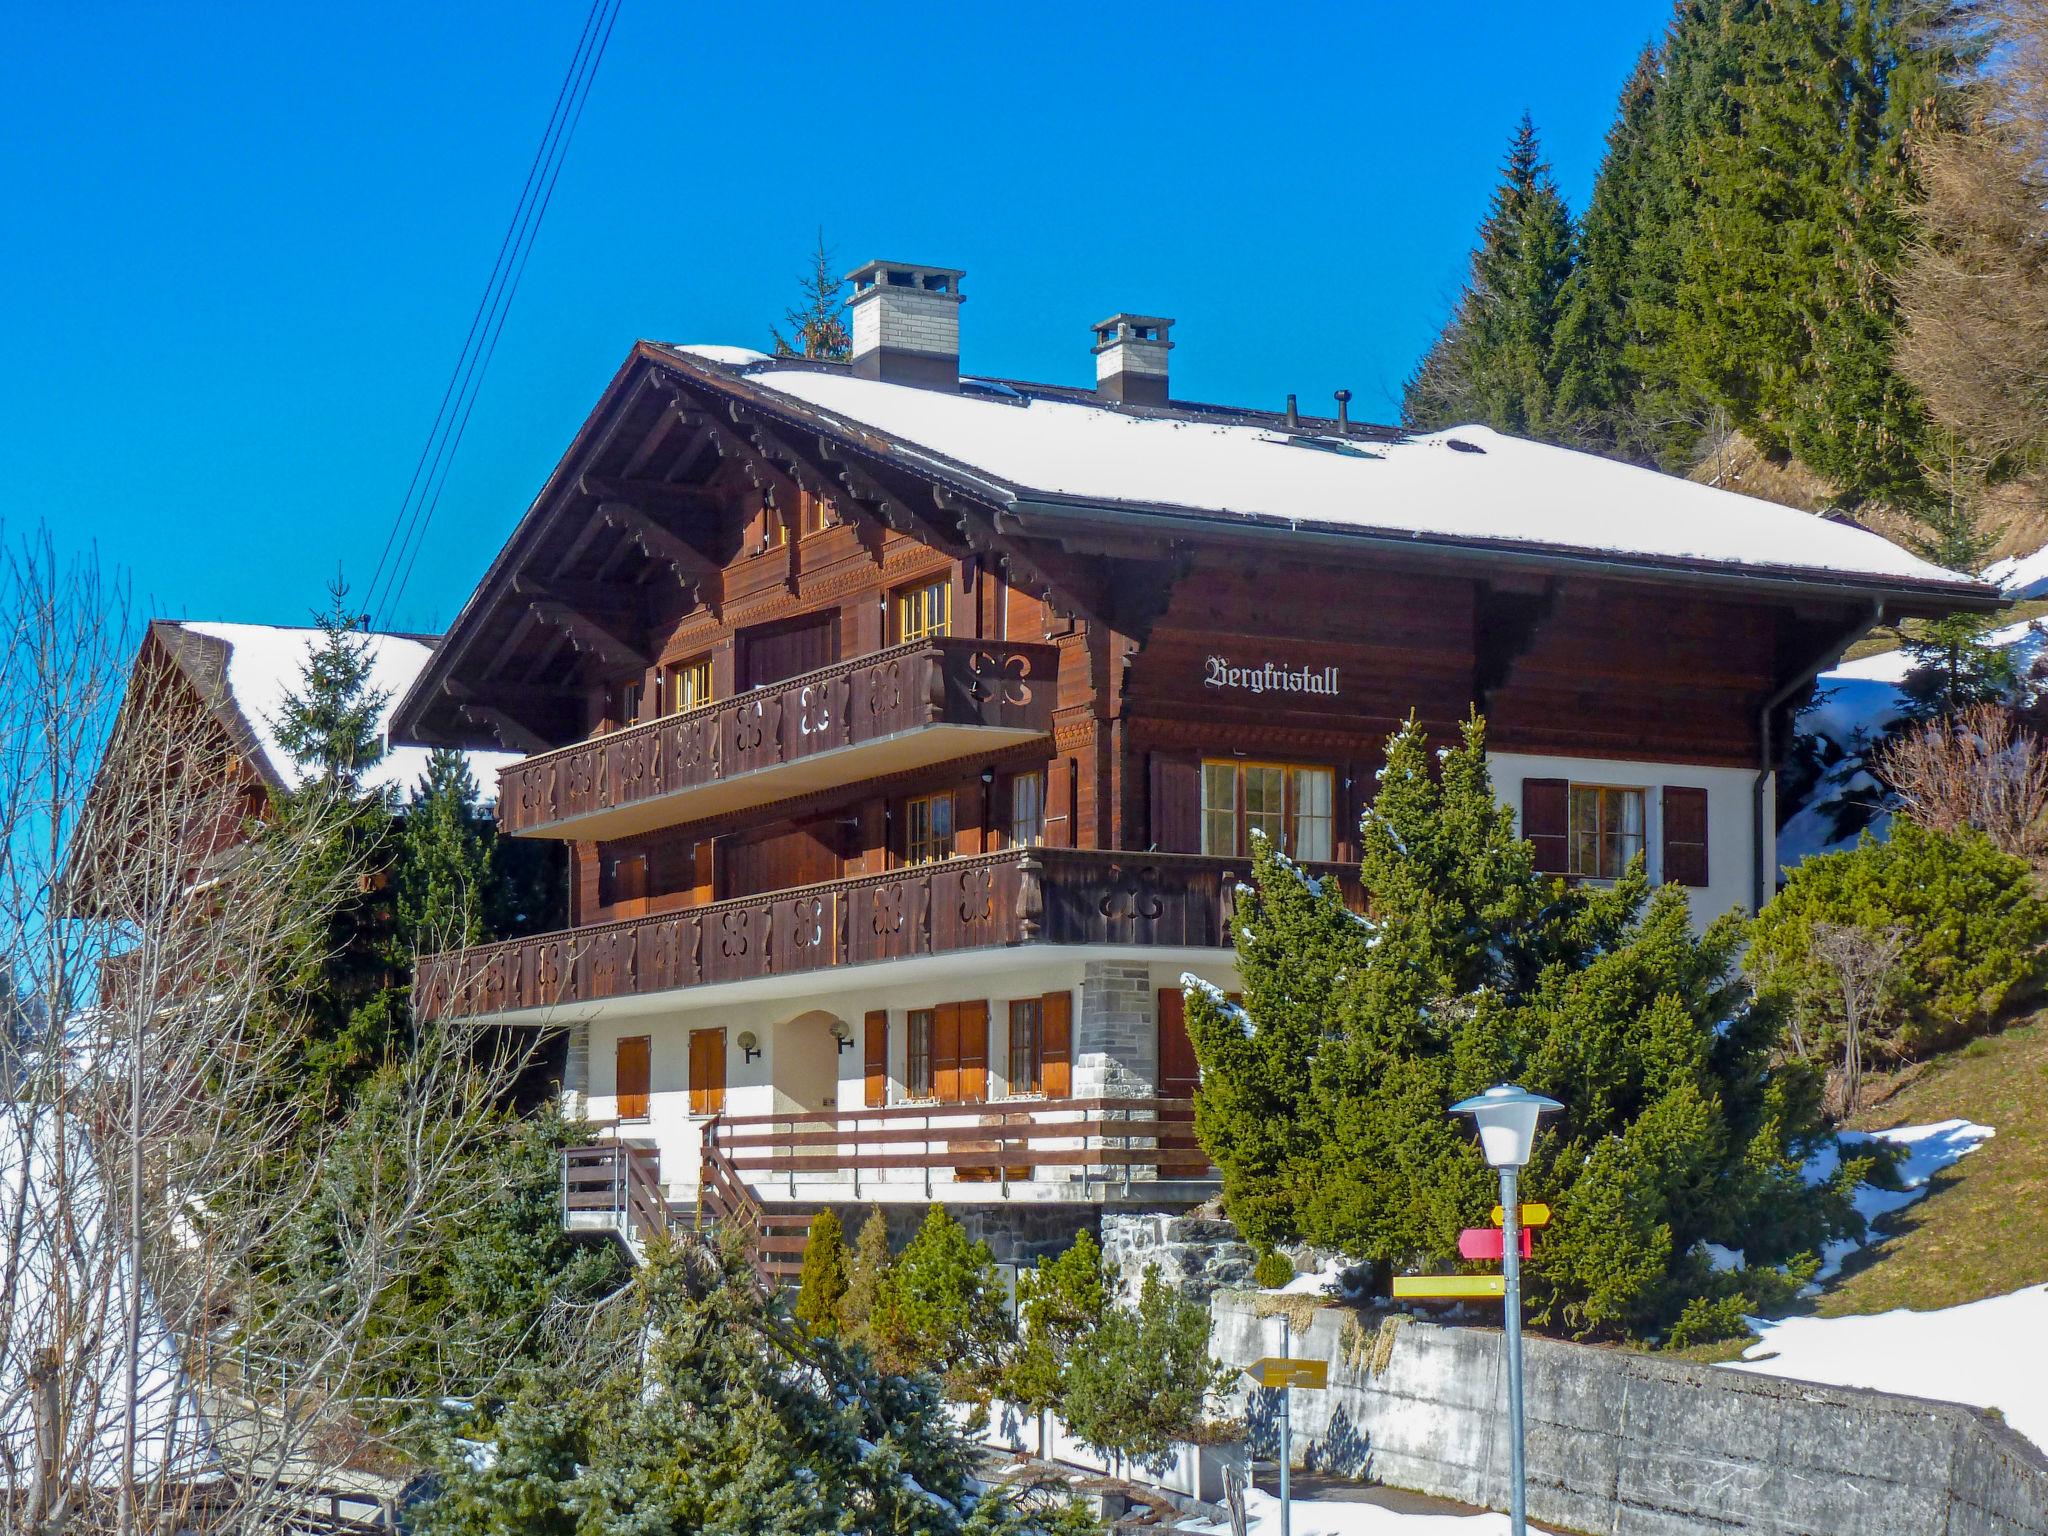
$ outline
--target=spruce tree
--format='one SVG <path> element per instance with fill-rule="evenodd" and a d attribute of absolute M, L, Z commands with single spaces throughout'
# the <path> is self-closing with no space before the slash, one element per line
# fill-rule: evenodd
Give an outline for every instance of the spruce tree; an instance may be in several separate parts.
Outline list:
<path fill-rule="evenodd" d="M 1541 874 L 1492 788 L 1479 721 L 1439 761 L 1413 722 L 1391 738 L 1378 792 L 1361 828 L 1362 881 L 1374 898 L 1370 919 L 1346 911 L 1330 883 L 1312 883 L 1265 845 L 1255 852 L 1256 891 L 1239 897 L 1235 929 L 1243 1004 L 1191 986 L 1187 1022 L 1204 1071 L 1196 1105 L 1198 1133 L 1223 1172 L 1226 1206 L 1254 1244 L 1304 1241 L 1403 1266 L 1454 1263 L 1459 1229 L 1482 1223 L 1495 1195 L 1493 1177 L 1447 1106 L 1498 1081 L 1515 1080 L 1567 1106 L 1540 1140 L 1524 1188 L 1558 1212 L 1529 1265 L 1527 1289 L 1538 1325 L 1609 1336 L 1657 1335 L 1697 1300 L 1758 1302 L 1783 1290 L 1774 1266 L 1799 1260 L 1858 1221 L 1840 1191 L 1807 1189 L 1799 1168 L 1823 1129 L 1811 1070 L 1775 1060 L 1781 1020 L 1749 995 L 1736 971 L 1745 925 L 1734 913 L 1695 933 L 1682 887 L 1649 888 L 1640 859 L 1610 887 L 1569 887 Z M 1698 1249 L 1706 1241 L 1746 1250 L 1751 1270 L 1714 1273 Z"/>
<path fill-rule="evenodd" d="M 879 1206 L 874 1206 L 858 1232 L 853 1254 L 847 1266 L 847 1286 L 839 1307 L 838 1332 L 849 1341 L 862 1344 L 882 1362 L 890 1361 L 897 1332 L 894 1301 L 894 1265 L 889 1244 L 887 1220 Z"/>
<path fill-rule="evenodd" d="M 829 1206 L 815 1214 L 807 1232 L 793 1316 L 813 1334 L 833 1334 L 838 1331 L 840 1307 L 849 1287 L 841 1221 Z"/>
<path fill-rule="evenodd" d="M 777 330 L 771 330 L 776 355 L 844 362 L 851 353 L 851 335 L 841 294 L 843 283 L 820 227 L 809 273 L 801 281 L 802 302 L 786 312 L 785 319 L 794 340 Z"/>
<path fill-rule="evenodd" d="M 473 946 L 493 936 L 487 918 L 493 876 L 494 826 L 480 810 L 478 792 L 463 753 L 449 748 L 436 748 L 403 816 L 394 876 L 400 939 L 419 953 Z"/>
<path fill-rule="evenodd" d="M 371 688 L 371 642 L 363 630 L 364 619 L 350 609 L 348 584 L 339 577 L 329 588 L 329 607 L 315 618 L 321 636 L 310 653 L 298 688 L 287 694 L 274 724 L 280 745 L 296 762 L 311 770 L 311 779 L 338 792 L 354 792 L 364 773 L 381 761 L 385 750 L 378 722 L 389 695 Z"/>
<path fill-rule="evenodd" d="M 1230 1374 L 1216 1368 L 1209 1355 L 1210 1318 L 1208 1304 L 1170 1288 L 1154 1266 L 1146 1268 L 1136 1306 L 1110 1308 L 1069 1364 L 1059 1409 L 1070 1430 L 1100 1453 L 1140 1460 L 1167 1451 L 1174 1443 L 1196 1438 L 1203 1423 L 1206 1398 Z"/>
<path fill-rule="evenodd" d="M 969 1239 L 964 1228 L 943 1205 L 932 1203 L 923 1224 L 897 1259 L 891 1281 L 898 1356 L 908 1368 L 938 1372 L 957 1395 L 986 1396 L 999 1369 L 1010 1333 L 1001 1284 L 987 1243 Z"/>

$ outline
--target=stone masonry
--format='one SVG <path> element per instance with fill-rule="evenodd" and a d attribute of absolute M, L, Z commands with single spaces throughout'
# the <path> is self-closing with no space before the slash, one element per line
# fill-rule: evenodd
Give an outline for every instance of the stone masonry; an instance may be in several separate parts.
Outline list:
<path fill-rule="evenodd" d="M 1073 1091 L 1076 1097 L 1150 1097 L 1154 1092 L 1157 1068 L 1156 999 L 1147 966 L 1111 962 L 1088 962 L 1085 966 L 1073 1039 Z"/>
<path fill-rule="evenodd" d="M 566 1045 L 562 1079 L 561 1104 L 563 1114 L 570 1119 L 580 1118 L 587 1110 L 590 1075 L 590 1029 L 587 1021 L 570 1025 L 566 1031 Z"/>
<path fill-rule="evenodd" d="M 1175 1289 L 1200 1300 L 1209 1300 L 1217 1291 L 1249 1286 L 1256 1255 L 1229 1220 L 1195 1214 L 1105 1213 L 1102 1219 L 1102 1250 L 1116 1268 L 1128 1299 L 1136 1300 L 1147 1268 L 1156 1265 L 1162 1280 Z"/>

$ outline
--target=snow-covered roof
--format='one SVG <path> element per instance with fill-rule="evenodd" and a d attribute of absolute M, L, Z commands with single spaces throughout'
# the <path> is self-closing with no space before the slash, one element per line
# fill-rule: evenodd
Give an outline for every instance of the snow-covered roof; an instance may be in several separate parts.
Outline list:
<path fill-rule="evenodd" d="M 301 688 L 307 663 L 323 632 L 316 628 L 186 620 L 177 626 L 185 632 L 227 644 L 225 683 L 229 696 L 254 734 L 276 782 L 296 788 L 307 776 L 305 767 L 287 753 L 278 739 L 277 723 L 287 695 Z M 391 787 L 408 794 L 424 777 L 430 752 L 426 747 L 388 744 L 391 715 L 432 654 L 434 645 L 420 637 L 373 632 L 364 634 L 370 663 L 368 688 L 385 696 L 377 727 L 387 738 L 386 754 L 363 778 L 366 787 Z M 465 753 L 471 772 L 487 800 L 495 796 L 499 769 L 519 760 L 518 753 L 475 750 Z"/>
<path fill-rule="evenodd" d="M 1871 532 L 1762 500 L 1592 455 L 1469 426 L 1423 435 L 1330 436 L 1322 427 L 1294 434 L 1273 421 L 1201 411 L 1128 411 L 1060 391 L 966 379 L 958 393 L 857 378 L 845 370 L 763 357 L 741 348 L 666 348 L 704 373 L 704 363 L 800 404 L 854 441 L 880 433 L 908 452 L 979 476 L 1012 493 L 1097 505 L 1276 521 L 1296 527 L 1601 555 L 1627 560 L 1688 562 L 1843 579 L 1980 589 Z"/>

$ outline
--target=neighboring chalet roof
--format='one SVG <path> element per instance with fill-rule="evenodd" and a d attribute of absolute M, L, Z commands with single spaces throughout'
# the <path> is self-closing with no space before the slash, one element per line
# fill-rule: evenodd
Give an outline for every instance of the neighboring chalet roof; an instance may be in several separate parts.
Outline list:
<path fill-rule="evenodd" d="M 638 342 L 466 603 L 432 662 L 392 717 L 397 740 L 479 742 L 490 732 L 525 747 L 573 737 L 581 717 L 561 674 L 570 667 L 551 598 L 615 606 L 665 560 L 691 584 L 717 552 L 690 548 L 706 485 L 724 457 L 758 455 L 758 485 L 794 475 L 800 483 L 839 486 L 894 527 L 916 524 L 943 546 L 994 552 L 1050 588 L 1062 581 L 1096 584 L 1070 606 L 1141 624 L 1146 567 L 1192 545 L 1467 572 L 1503 583 L 1574 576 L 1691 587 L 1797 606 L 1836 631 L 1856 611 L 1895 619 L 1998 606 L 1997 589 L 1929 564 L 1870 531 L 1732 492 L 1474 426 L 1426 435 L 1182 401 L 1155 407 L 1108 401 L 1085 389 L 963 376 L 957 392 L 857 378 L 847 365 L 770 357 L 746 348 Z M 652 507 L 612 526 L 606 503 Z"/>
<path fill-rule="evenodd" d="M 1123 509 L 1152 517 L 1165 534 L 1169 518 L 1229 516 L 1285 528 L 1588 554 L 1626 563 L 1687 563 L 1827 579 L 1845 577 L 1980 593 L 1982 585 L 1920 559 L 1873 532 L 1773 503 L 1590 454 L 1520 439 L 1475 424 L 1415 437 L 1368 426 L 1340 438 L 1330 423 L 1309 423 L 1292 433 L 1268 415 L 1174 406 L 1145 409 L 1103 402 L 1084 392 L 964 377 L 959 394 L 859 378 L 847 372 L 725 347 L 659 347 L 699 371 L 706 361 L 806 408 L 853 442 L 877 434 L 940 471 L 965 472 L 1038 511 L 1065 507 L 1078 516 Z"/>
<path fill-rule="evenodd" d="M 296 788 L 306 777 L 306 769 L 284 749 L 277 736 L 277 721 L 287 695 L 300 686 L 308 659 L 322 632 L 316 628 L 219 622 L 157 620 L 150 628 L 269 784 L 276 788 Z M 385 695 L 378 728 L 388 736 L 393 710 L 431 658 L 439 637 L 372 632 L 365 635 L 371 663 L 368 687 Z M 420 746 L 389 745 L 385 755 L 363 779 L 367 787 L 392 787 L 406 794 L 424 777 L 429 753 Z M 468 751 L 469 767 L 486 799 L 495 797 L 499 770 L 519 757 L 514 752 Z"/>

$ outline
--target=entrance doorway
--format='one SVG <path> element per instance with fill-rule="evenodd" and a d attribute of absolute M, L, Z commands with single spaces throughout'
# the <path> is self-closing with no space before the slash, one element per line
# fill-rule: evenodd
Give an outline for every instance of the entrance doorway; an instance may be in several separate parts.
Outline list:
<path fill-rule="evenodd" d="M 772 1078 L 777 1112 L 800 1113 L 835 1108 L 839 1087 L 839 1037 L 834 1030 L 842 1024 L 834 1014 L 814 1009 L 776 1026 Z"/>

